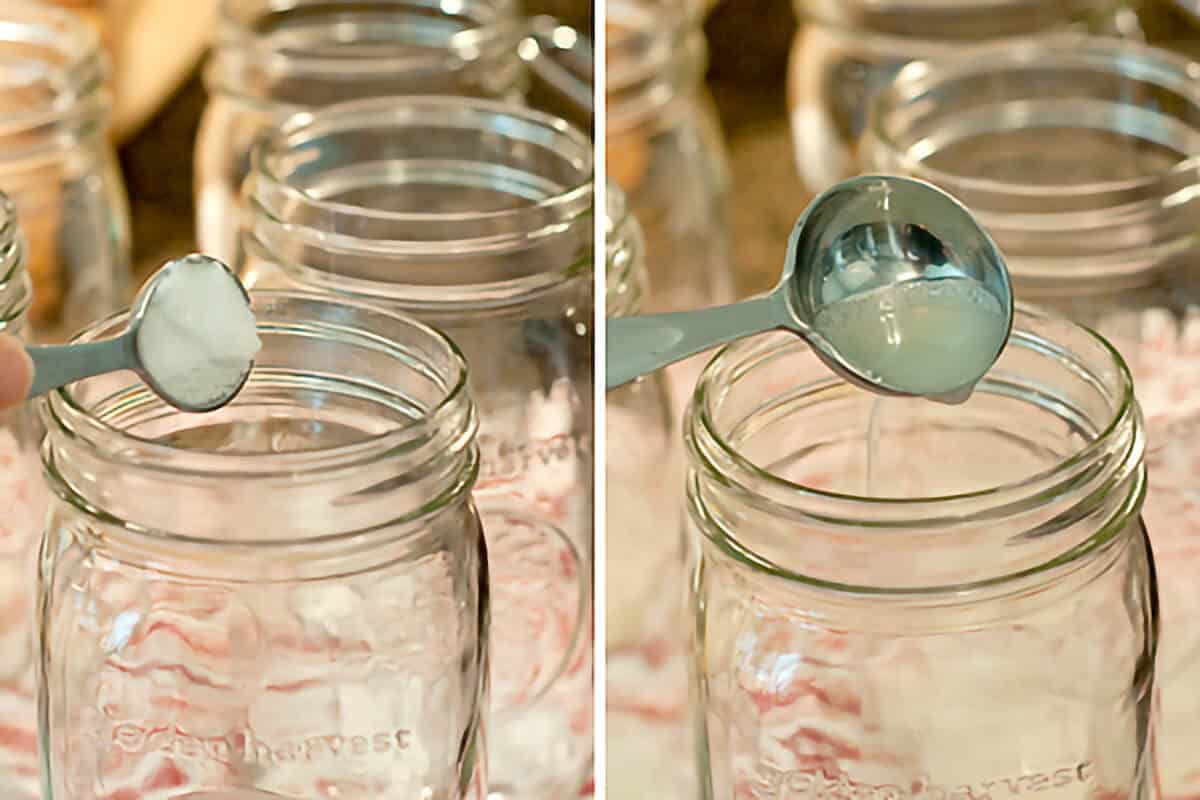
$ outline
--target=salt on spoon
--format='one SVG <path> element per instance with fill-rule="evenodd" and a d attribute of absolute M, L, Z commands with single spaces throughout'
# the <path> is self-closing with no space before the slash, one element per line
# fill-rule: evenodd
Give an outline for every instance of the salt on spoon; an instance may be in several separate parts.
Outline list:
<path fill-rule="evenodd" d="M 851 383 L 884 396 L 920 396 L 948 403 L 963 403 L 1003 351 L 1012 330 L 1013 300 L 1007 268 L 999 249 L 966 208 L 947 193 L 924 181 L 893 176 L 864 175 L 839 183 L 815 198 L 798 220 L 790 236 L 782 279 L 769 295 L 730 305 L 669 314 L 612 319 L 607 324 L 607 389 L 615 388 L 674 362 L 731 341 L 771 330 L 788 330 L 801 336 L 833 371 Z"/>
<path fill-rule="evenodd" d="M 150 278 L 137 296 L 124 334 L 104 341 L 57 346 L 28 348 L 35 370 L 31 398 L 82 379 L 116 371 L 134 370 L 163 401 L 186 412 L 209 412 L 228 404 L 245 384 L 261 346 L 249 296 L 237 277 L 222 262 L 204 255 L 194 254 L 168 262 Z"/>

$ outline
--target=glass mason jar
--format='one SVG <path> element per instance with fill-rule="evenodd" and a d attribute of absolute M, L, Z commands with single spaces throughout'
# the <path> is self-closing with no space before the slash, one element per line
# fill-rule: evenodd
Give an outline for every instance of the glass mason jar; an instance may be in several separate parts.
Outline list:
<path fill-rule="evenodd" d="M 264 292 L 253 297 L 263 347 L 247 385 L 234 403 L 212 414 L 184 414 L 167 406 L 127 372 L 91 379 L 51 395 L 43 413 L 49 431 L 42 457 L 53 498 L 41 552 L 39 681 L 45 800 L 162 797 L 214 800 L 289 797 L 371 800 L 381 797 L 484 798 L 481 721 L 486 704 L 487 567 L 482 530 L 470 494 L 478 472 L 475 408 L 466 389 L 466 363 L 451 341 L 424 325 L 362 305 L 309 295 Z M 114 336 L 127 322 L 122 314 L 88 329 L 77 342 Z"/>
<path fill-rule="evenodd" d="M 195 154 L 197 234 L 201 249 L 230 261 L 235 260 L 239 229 L 238 193 L 249 168 L 249 159 L 254 143 L 293 114 L 352 99 L 401 94 L 452 94 L 520 101 L 527 89 L 526 74 L 516 48 L 524 33 L 516 0 L 467 0 L 439 5 L 422 0 L 374 0 L 368 3 L 320 0 L 222 0 L 220 29 L 205 76 L 210 99 L 201 121 Z"/>
<path fill-rule="evenodd" d="M 606 443 L 606 734 L 608 763 L 620 768 L 607 770 L 607 796 L 628 799 L 695 796 L 690 761 L 679 757 L 688 745 L 686 639 L 683 633 L 683 551 L 681 546 L 678 489 L 682 476 L 681 451 L 664 375 L 661 371 L 606 393 Z M 644 241 L 638 221 L 629 213 L 623 194 L 610 180 L 604 221 L 606 241 L 606 314 L 609 319 L 637 313 L 648 284 Z"/>
<path fill-rule="evenodd" d="M 1164 629 L 1158 683 L 1162 698 L 1158 752 L 1164 799 L 1191 796 L 1200 790 L 1195 757 L 1200 739 L 1200 589 L 1195 581 L 1200 535 L 1200 472 L 1194 464 L 1200 445 L 1200 244 L 1200 131 L 1200 67 L 1180 57 L 1136 43 L 1057 36 L 1039 42 L 971 48 L 957 58 L 914 65 L 877 97 L 862 149 L 871 168 L 921 177 L 957 195 L 977 216 L 1005 253 L 1017 296 L 1089 325 L 1114 343 L 1131 369 L 1147 421 L 1151 483 L 1145 514 L 1159 564 Z"/>
<path fill-rule="evenodd" d="M 438 4 L 423 0 L 284 0 L 222 0 L 220 30 L 205 75 L 210 99 L 201 121 L 195 154 L 197 234 L 201 249 L 231 262 L 235 260 L 244 211 L 238 197 L 254 143 L 296 113 L 354 99 L 405 94 L 458 95 L 520 103 L 532 86 L 527 65 L 546 63 L 539 55 L 556 49 L 545 29 L 552 21 L 522 19 L 517 0 L 455 0 Z M 564 94 L 579 90 L 568 69 L 554 72 Z M 568 63 L 579 36 L 567 41 L 556 38 L 566 52 L 548 56 Z"/>
<path fill-rule="evenodd" d="M 36 337 L 55 340 L 126 305 L 130 288 L 130 234 L 127 197 L 107 131 L 110 98 L 106 83 L 107 67 L 95 29 L 69 12 L 24 0 L 6 0 L 0 15 L 0 167 L 0 188 L 14 200 L 28 244 L 27 268 L 35 290 L 29 314 Z"/>
<path fill-rule="evenodd" d="M 1141 424 L 1126 368 L 1108 344 L 1090 331 L 1060 319 L 1021 311 L 1008 349 L 968 403 L 957 407 L 911 399 L 877 399 L 840 381 L 794 335 L 768 335 L 728 347 L 705 369 L 684 426 L 691 467 L 686 485 L 692 541 L 693 684 L 703 796 L 711 798 L 1011 798 L 1030 793 L 1067 798 L 1148 798 L 1152 796 L 1151 706 L 1158 620 L 1153 565 L 1140 513 L 1146 482 Z"/>
<path fill-rule="evenodd" d="M 240 270 L 248 284 L 287 286 L 362 298 L 414 315 L 448 333 L 465 352 L 480 416 L 481 476 L 475 493 L 489 544 L 495 621 L 492 639 L 492 712 L 489 731 L 489 793 L 504 798 L 561 798 L 576 794 L 589 774 L 592 745 L 592 678 L 591 663 L 593 226 L 592 145 L 588 137 L 561 120 L 532 110 L 464 97 L 412 97 L 357 100 L 296 117 L 256 149 L 245 195 L 251 211 Z"/>
<path fill-rule="evenodd" d="M 631 211 L 645 231 L 646 261 L 652 277 L 652 290 L 644 301 L 647 312 L 678 311 L 733 301 L 735 289 L 730 247 L 730 223 L 727 202 L 729 176 L 724 146 L 714 108 L 702 81 L 707 59 L 707 45 L 700 25 L 702 6 L 690 1 L 614 0 L 606 6 L 607 122 L 606 160 L 608 175 L 625 191 Z"/>
<path fill-rule="evenodd" d="M 870 95 L 889 82 L 897 70 L 909 61 L 943 56 L 969 45 L 989 40 L 1014 39 L 1051 31 L 1068 30 L 1139 35 L 1136 16 L 1125 7 L 1125 0 L 936 0 L 915 3 L 910 0 L 793 0 L 800 25 L 792 46 L 787 89 L 796 166 L 806 190 L 813 194 L 861 171 L 857 153 L 859 137 L 863 132 Z"/>
<path fill-rule="evenodd" d="M 36 548 L 46 507 L 46 492 L 41 477 L 37 451 L 42 431 L 32 403 L 9 411 L 0 411 L 0 797 L 27 800 L 38 800 L 36 689 L 33 668 L 33 606 Z M 26 244 L 18 229 L 15 209 L 7 197 L 0 193 L 0 334 L 28 338 L 28 311 L 32 302 L 32 285 L 26 269 Z"/>

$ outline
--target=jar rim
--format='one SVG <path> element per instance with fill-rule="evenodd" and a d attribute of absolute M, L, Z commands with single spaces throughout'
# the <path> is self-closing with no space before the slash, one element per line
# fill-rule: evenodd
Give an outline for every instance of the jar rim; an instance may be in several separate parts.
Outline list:
<path fill-rule="evenodd" d="M 336 76 L 351 78 L 357 75 L 407 71 L 440 61 L 446 57 L 515 49 L 526 32 L 524 23 L 520 21 L 517 0 L 383 0 L 376 1 L 465 16 L 478 25 L 466 27 L 446 39 L 446 49 L 433 56 L 398 56 L 393 53 L 352 59 L 321 56 L 297 50 L 258 34 L 255 23 L 268 14 L 294 11 L 310 4 L 327 4 L 327 0 L 255 0 L 250 7 L 243 7 L 244 0 L 222 0 L 220 12 L 220 31 L 214 53 L 214 66 L 224 52 L 236 51 L 239 59 L 267 72 L 316 76 Z M 215 84 L 220 84 L 214 73 L 209 75 Z"/>
<path fill-rule="evenodd" d="M 869 28 L 873 22 L 909 17 L 922 14 L 939 14 L 945 12 L 963 14 L 964 9 L 980 20 L 1001 13 L 1027 14 L 1030 9 L 1045 10 L 1045 0 L 972 0 L 965 9 L 962 0 L 791 0 L 797 18 L 831 22 L 852 21 Z M 1075 21 L 1100 12 L 1110 11 L 1120 6 L 1120 0 L 1075 0 L 1074 4 L 1068 4 L 1050 9 L 1055 16 L 1065 22 Z M 853 19 L 856 13 L 868 17 L 865 22 Z M 984 36 L 995 36 L 993 31 Z M 919 17 L 923 21 L 929 21 L 924 17 Z"/>
<path fill-rule="evenodd" d="M 619 63 L 613 68 L 612 61 L 622 62 L 621 54 L 626 51 L 638 51 L 653 42 L 660 42 L 665 46 L 677 41 L 702 25 L 704 12 L 701 4 L 682 0 L 677 13 L 663 13 L 635 0 L 614 0 L 607 5 L 605 22 L 606 32 L 606 86 L 619 88 L 641 77 L 649 68 L 644 59 L 624 59 L 624 70 Z"/>
<path fill-rule="evenodd" d="M 77 394 L 86 381 L 57 389 L 48 395 L 42 414 L 51 438 L 60 432 L 115 461 L 134 459 L 137 466 L 165 474 L 200 476 L 208 479 L 294 477 L 335 468 L 366 465 L 394 455 L 399 448 L 428 439 L 473 439 L 476 423 L 473 402 L 469 394 L 467 360 L 457 344 L 440 331 L 405 314 L 395 313 L 368 303 L 311 292 L 271 290 L 253 290 L 249 293 L 255 305 L 270 308 L 277 304 L 309 304 L 332 313 L 319 321 L 258 320 L 259 334 L 276 332 L 313 334 L 322 330 L 331 335 L 351 335 L 427 374 L 436 370 L 392 338 L 375 332 L 381 323 L 410 330 L 440 351 L 449 374 L 442 378 L 440 395 L 419 418 L 377 434 L 366 434 L 348 443 L 296 451 L 261 453 L 234 453 L 182 448 L 138 435 L 111 423 L 79 400 Z M 92 342 L 125 331 L 129 314 L 128 309 L 88 326 L 71 339 L 70 344 Z M 371 327 L 329 323 L 347 310 L 375 321 Z M 256 383 L 253 371 L 246 387 Z"/>
<path fill-rule="evenodd" d="M 591 139 L 564 119 L 536 110 L 489 100 L 452 96 L 412 95 L 360 99 L 297 114 L 254 148 L 245 190 L 255 218 L 251 231 L 263 224 L 285 228 L 293 240 L 310 230 L 324 248 L 335 248 L 344 255 L 365 254 L 378 258 L 449 257 L 467 252 L 514 253 L 587 222 L 590 233 L 594 209 L 594 165 Z M 521 142 L 553 143 L 561 152 L 559 160 L 573 172 L 569 185 L 552 187 L 545 195 L 511 208 L 441 212 L 394 211 L 318 197 L 291 182 L 283 162 L 295 148 L 339 134 L 369 129 L 394 130 L 423 125 L 438 125 Z M 568 263 L 523 275 L 479 283 L 450 284 L 457 290 L 492 296 L 500 303 L 554 286 L 587 271 L 583 263 Z M 376 280 L 343 272 L 335 276 L 341 287 L 363 295 L 442 302 L 446 286 Z M 299 211 L 326 221 L 318 230 L 310 225 L 290 223 L 283 210 L 293 214 Z M 363 235 L 364 223 L 389 226 L 386 238 Z M 395 237 L 394 231 L 419 231 L 421 236 Z M 319 270 L 307 270 L 314 282 L 321 283 Z"/>
<path fill-rule="evenodd" d="M 913 512 L 897 521 L 897 525 L 929 519 L 932 511 L 968 501 L 994 499 L 1007 505 L 1034 491 L 1043 491 L 1047 483 L 1096 457 L 1117 432 L 1138 416 L 1132 376 L 1120 353 L 1103 337 L 1091 329 L 1018 302 L 1015 315 L 1028 321 L 1067 324 L 1087 337 L 1109 360 L 1117 377 L 1117 403 L 1092 440 L 1063 460 L 1032 475 L 1004 484 L 955 494 L 919 497 L 872 497 L 833 491 L 797 483 L 772 472 L 743 455 L 724 435 L 714 419 L 713 398 L 718 396 L 714 390 L 725 380 L 734 378 L 747 367 L 744 356 L 756 345 L 751 339 L 724 346 L 701 373 L 691 400 L 687 436 L 689 449 L 710 470 L 722 470 L 703 449 L 710 446 L 717 450 L 721 459 L 732 465 L 738 476 L 723 474 L 723 481 L 740 485 L 747 491 L 744 481 L 759 481 L 794 498 L 793 508 L 800 510 L 806 501 L 815 500 L 837 509 L 847 509 L 846 513 L 822 514 L 829 521 L 861 519 L 852 509 L 905 509 Z M 1029 335 L 1014 324 L 1013 337 L 1037 345 L 1037 337 Z M 703 444 L 696 441 L 697 436 L 703 437 Z"/>
<path fill-rule="evenodd" d="M 26 0 L 12 0 L 6 5 L 4 24 L 0 29 L 0 50 L 7 43 L 36 46 L 54 51 L 60 58 L 56 63 L 46 63 L 47 72 L 53 73 L 56 92 L 45 103 L 27 110 L 0 113 L 0 137 L 51 131 L 63 123 L 75 124 L 86 133 L 101 126 L 108 111 L 109 99 L 106 89 L 107 63 L 102 51 L 98 32 L 77 15 L 65 10 Z M 17 154 L 0 156 L 0 161 L 23 156 L 28 148 Z"/>
<path fill-rule="evenodd" d="M 1012 71 L 1050 63 L 1139 78 L 1166 87 L 1188 98 L 1200 111 L 1200 63 L 1160 48 L 1123 39 L 1066 33 L 1053 33 L 1012 41 L 993 42 L 974 45 L 953 55 L 910 62 L 901 68 L 885 89 L 875 93 L 869 104 L 866 131 L 872 145 L 880 147 L 888 161 L 901 166 L 908 174 L 929 181 L 953 193 L 973 191 L 1020 196 L 1084 196 L 1107 192 L 1162 187 L 1161 195 L 1171 194 L 1177 187 L 1179 176 L 1195 170 L 1196 157 L 1184 158 L 1162 173 L 1124 179 L 1081 183 L 1032 185 L 996 179 L 965 176 L 930 166 L 890 132 L 887 123 L 890 115 L 940 84 Z"/>

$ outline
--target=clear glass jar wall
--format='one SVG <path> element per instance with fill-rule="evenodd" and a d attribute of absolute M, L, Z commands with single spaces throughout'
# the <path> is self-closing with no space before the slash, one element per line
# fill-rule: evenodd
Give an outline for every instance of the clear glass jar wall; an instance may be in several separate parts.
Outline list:
<path fill-rule="evenodd" d="M 730 225 L 727 206 L 728 166 L 718 121 L 702 80 L 707 59 L 706 43 L 700 24 L 701 5 L 685 0 L 658 3 L 651 0 L 614 0 L 606 6 L 607 122 L 606 162 L 609 175 L 626 194 L 631 211 L 646 232 L 646 262 L 654 281 L 644 304 L 648 312 L 684 310 L 732 301 L 735 291 L 730 249 Z"/>
<path fill-rule="evenodd" d="M 486 701 L 487 570 L 483 536 L 470 493 L 478 472 L 477 417 L 466 386 L 466 362 L 448 339 L 421 324 L 356 304 L 283 293 L 257 293 L 253 299 L 263 346 L 248 384 L 231 406 L 207 415 L 184 414 L 166 406 L 134 377 L 124 373 L 91 379 L 51 395 L 44 414 L 49 434 L 43 456 L 53 499 L 41 553 L 39 682 L 46 800 L 140 797 L 337 797 L 346 800 L 410 797 L 483 800 L 482 727 Z M 127 322 L 122 315 L 87 330 L 79 342 L 112 336 Z"/>
<path fill-rule="evenodd" d="M 1066 321 L 1021 312 L 1008 349 L 968 403 L 953 407 L 920 400 L 881 399 L 841 382 L 793 335 L 759 337 L 723 350 L 702 375 L 685 427 L 691 467 L 687 490 L 692 542 L 693 697 L 698 706 L 697 745 L 705 798 L 793 798 L 827 796 L 881 798 L 1013 797 L 1027 792 L 1062 798 L 1153 797 L 1150 725 L 1157 626 L 1153 563 L 1139 513 L 1146 482 L 1140 421 L 1126 367 L 1102 339 Z"/>
<path fill-rule="evenodd" d="M 286 0 L 222 0 L 220 27 L 205 77 L 210 99 L 202 119 L 195 152 L 197 235 L 202 250 L 230 262 L 236 259 L 241 212 L 239 194 L 254 143 L 293 114 L 352 99 L 405 94 L 465 95 L 519 102 L 527 90 L 527 75 L 516 48 L 527 31 L 515 0 L 464 0 L 450 4 L 423 0 Z"/>
<path fill-rule="evenodd" d="M 107 68 L 95 31 L 80 18 L 68 12 L 25 0 L 7 0 L 3 12 L 4 24 L 0 30 L 0 188 L 14 200 L 29 245 L 27 267 L 35 289 L 30 319 L 37 338 L 59 340 L 86 324 L 113 313 L 127 303 L 130 286 L 130 236 L 127 201 L 112 145 L 107 136 L 110 99 L 106 84 Z"/>
<path fill-rule="evenodd" d="M 1159 558 L 1164 631 L 1159 670 L 1162 703 L 1158 753 L 1164 798 L 1178 798 L 1200 791 L 1194 757 L 1200 742 L 1200 592 L 1195 581 L 1194 541 L 1200 533 L 1200 475 L 1193 463 L 1200 444 L 1200 285 L 1195 266 L 1200 253 L 1200 144 L 1200 67 L 1173 55 L 1138 44 L 1109 40 L 1052 37 L 1044 42 L 971 48 L 958 58 L 917 65 L 902 72 L 874 105 L 863 154 L 871 168 L 923 177 L 953 193 L 973 211 L 1006 254 L 1017 297 L 1055 310 L 1098 330 L 1116 345 L 1133 371 L 1139 401 L 1147 417 L 1151 486 L 1144 514 Z"/>
<path fill-rule="evenodd" d="M 38 800 L 37 722 L 32 627 L 36 552 L 46 505 L 46 494 L 37 455 L 42 430 L 32 404 L 0 413 L 0 527 L 0 735 L 0 796 L 17 800 Z M 29 330 L 27 314 L 32 302 L 32 285 L 26 270 L 26 245 L 17 225 L 16 211 L 8 198 L 0 193 L 0 334 L 28 338 Z"/>
<path fill-rule="evenodd" d="M 663 372 L 659 372 L 607 393 L 605 417 L 606 457 L 606 734 L 608 763 L 620 767 L 606 771 L 607 795 L 628 800 L 667 796 L 683 798 L 694 795 L 691 761 L 679 757 L 688 748 L 686 640 L 683 623 L 683 559 L 678 494 L 682 478 L 681 449 Z M 604 223 L 606 240 L 606 314 L 609 319 L 638 313 L 648 282 L 644 241 L 639 224 L 629 212 L 620 189 L 609 182 Z"/>
<path fill-rule="evenodd" d="M 246 193 L 251 213 L 240 270 L 251 285 L 278 284 L 364 298 L 411 313 L 446 331 L 462 347 L 472 368 L 471 382 L 481 416 L 482 473 L 476 492 L 489 545 L 495 614 L 489 752 L 489 793 L 502 798 L 559 798 L 575 795 L 588 777 L 592 750 L 592 675 L 591 664 L 593 223 L 592 148 L 589 138 L 558 118 L 478 99 L 409 97 L 362 100 L 297 117 L 257 149 Z"/>
<path fill-rule="evenodd" d="M 797 170 L 807 191 L 813 194 L 861 171 L 857 142 L 864 129 L 869 97 L 891 80 L 897 70 L 910 61 L 947 55 L 964 46 L 988 40 L 1015 39 L 1043 32 L 1076 29 L 1094 33 L 1117 33 L 1138 36 L 1137 19 L 1122 0 L 936 0 L 914 4 L 906 0 L 793 0 L 799 24 L 791 51 L 788 82 L 788 102 Z"/>

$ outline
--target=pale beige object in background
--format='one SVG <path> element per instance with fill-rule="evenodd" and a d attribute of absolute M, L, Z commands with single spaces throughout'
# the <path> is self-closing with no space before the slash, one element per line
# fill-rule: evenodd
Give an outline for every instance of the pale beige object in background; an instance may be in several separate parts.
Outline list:
<path fill-rule="evenodd" d="M 205 53 L 216 27 L 219 0 L 113 0 L 113 8 L 108 16 L 113 32 L 120 32 L 113 43 L 115 101 L 112 128 L 113 139 L 119 143 L 135 135 L 190 75 Z"/>
<path fill-rule="evenodd" d="M 132 138 L 167 101 L 192 72 L 206 51 L 216 27 L 219 0 L 51 0 L 57 5 L 68 8 L 86 18 L 99 29 L 113 64 L 112 82 L 114 99 L 111 134 L 116 143 L 120 144 Z"/>

